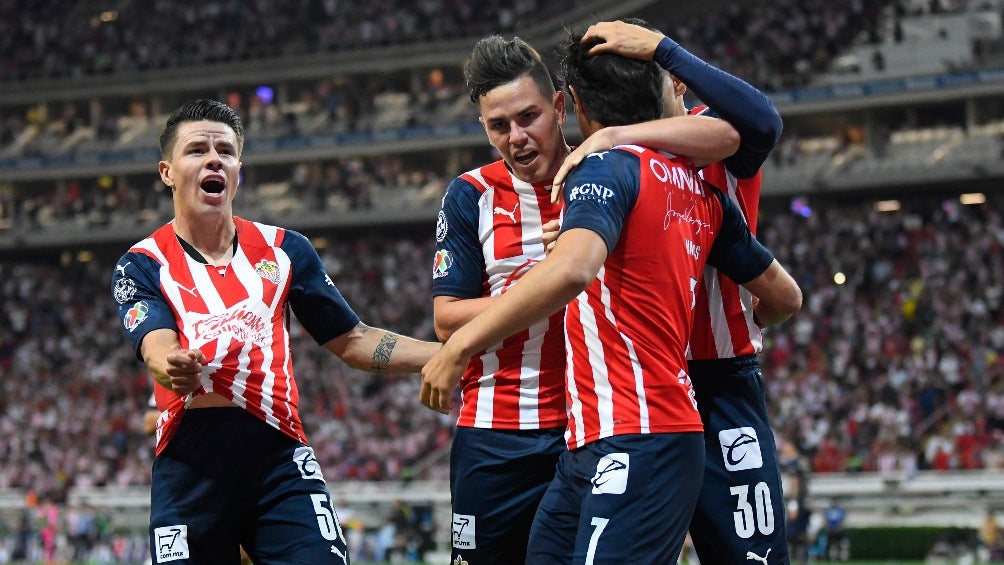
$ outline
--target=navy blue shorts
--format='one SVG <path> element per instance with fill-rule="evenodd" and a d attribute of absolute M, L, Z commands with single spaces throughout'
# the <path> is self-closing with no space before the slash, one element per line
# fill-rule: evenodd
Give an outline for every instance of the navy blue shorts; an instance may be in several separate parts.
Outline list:
<path fill-rule="evenodd" d="M 774 438 L 767 413 L 763 375 L 756 356 L 750 355 L 734 359 L 690 361 L 689 369 L 705 431 L 706 469 L 702 488 L 690 530 L 695 549 L 702 563 L 744 563 L 748 560 L 769 564 L 789 564 L 785 528 L 785 521 L 780 474 Z"/>
<path fill-rule="evenodd" d="M 567 450 L 564 438 L 564 428 L 536 430 L 496 430 L 458 426 L 455 432 L 451 454 L 452 540 L 453 560 L 473 565 L 488 564 L 524 564 L 530 527 L 539 502 L 553 478 L 559 456 Z"/>
<path fill-rule="evenodd" d="M 595 441 L 561 456 L 555 478 L 541 502 L 531 530 L 527 563 L 619 564 L 631 563 L 651 565 L 677 563 L 698 494 L 704 466 L 704 443 L 700 432 L 687 433 L 619 435 Z"/>
<path fill-rule="evenodd" d="M 345 539 L 336 517 L 324 479 L 311 448 L 297 442 L 243 410 L 236 408 L 205 408 L 188 411 L 183 417 L 175 435 L 153 464 L 150 534 L 152 563 L 236 565 L 240 562 L 239 546 L 243 546 L 254 563 L 314 564 L 349 564 Z"/>

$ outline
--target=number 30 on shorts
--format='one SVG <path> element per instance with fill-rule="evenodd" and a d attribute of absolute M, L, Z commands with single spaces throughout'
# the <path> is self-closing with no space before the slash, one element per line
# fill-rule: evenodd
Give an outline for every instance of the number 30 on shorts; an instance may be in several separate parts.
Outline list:
<path fill-rule="evenodd" d="M 770 487 L 764 482 L 758 482 L 753 489 L 753 499 L 752 504 L 749 498 L 749 485 L 738 485 L 730 487 L 730 494 L 738 496 L 737 509 L 733 513 L 736 534 L 743 539 L 751 538 L 758 530 L 761 535 L 768 535 L 773 533 L 775 529 L 775 519 L 772 505 Z"/>

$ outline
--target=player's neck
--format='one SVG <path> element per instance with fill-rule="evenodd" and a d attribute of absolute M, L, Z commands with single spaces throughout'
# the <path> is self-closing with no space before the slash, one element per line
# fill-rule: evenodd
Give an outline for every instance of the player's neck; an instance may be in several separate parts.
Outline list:
<path fill-rule="evenodd" d="M 222 221 L 217 221 L 196 226 L 189 223 L 179 223 L 176 218 L 174 226 L 176 235 L 182 239 L 198 252 L 208 265 L 223 265 L 229 262 L 233 257 L 236 238 L 236 227 L 231 216 Z"/>

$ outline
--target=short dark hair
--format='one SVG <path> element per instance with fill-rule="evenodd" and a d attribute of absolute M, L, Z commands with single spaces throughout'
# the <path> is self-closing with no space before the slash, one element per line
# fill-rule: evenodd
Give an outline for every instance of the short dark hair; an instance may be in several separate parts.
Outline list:
<path fill-rule="evenodd" d="M 568 34 L 568 39 L 562 61 L 562 74 L 566 88 L 570 86 L 575 88 L 575 94 L 587 115 L 593 120 L 605 126 L 625 125 L 660 119 L 663 115 L 663 69 L 655 62 L 632 59 L 611 53 L 606 53 L 590 56 L 587 52 L 601 40 L 582 43 L 583 32 L 571 30 Z"/>
<path fill-rule="evenodd" d="M 159 143 L 162 158 L 168 159 L 172 153 L 177 137 L 177 130 L 180 124 L 185 122 L 205 120 L 219 122 L 227 125 L 232 128 L 237 137 L 238 151 L 242 150 L 245 137 L 245 130 L 241 118 L 235 110 L 226 104 L 217 100 L 199 99 L 187 102 L 175 110 L 168 118 L 160 134 Z"/>
<path fill-rule="evenodd" d="M 464 65 L 464 74 L 470 99 L 477 105 L 480 98 L 496 87 L 518 79 L 528 74 L 536 84 L 542 94 L 552 97 L 556 91 L 554 81 L 539 53 L 531 46 L 519 37 L 506 39 L 498 35 L 491 35 L 481 39 L 475 44 L 469 57 Z"/>

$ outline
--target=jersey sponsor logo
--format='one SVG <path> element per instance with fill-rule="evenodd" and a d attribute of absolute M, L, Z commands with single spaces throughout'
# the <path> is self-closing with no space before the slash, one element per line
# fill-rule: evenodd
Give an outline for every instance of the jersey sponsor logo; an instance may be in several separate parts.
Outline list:
<path fill-rule="evenodd" d="M 605 155 L 609 153 L 609 151 L 603 151 L 599 152 L 595 152 L 590 154 L 585 158 L 590 158 L 595 157 L 600 159 L 601 161 L 604 160 Z"/>
<path fill-rule="evenodd" d="M 454 559 L 452 562 L 452 565 L 469 565 L 469 562 L 465 560 L 462 556 L 463 555 L 458 554 Z"/>
<path fill-rule="evenodd" d="M 123 319 L 124 326 L 129 332 L 133 332 L 147 317 L 149 309 L 148 304 L 144 301 L 139 301 L 132 306 L 126 313 Z"/>
<path fill-rule="evenodd" d="M 325 276 L 325 283 L 329 286 L 334 287 L 335 285 L 328 275 L 326 273 Z"/>
<path fill-rule="evenodd" d="M 444 241 L 448 232 L 448 223 L 447 218 L 444 211 L 440 210 L 438 214 L 437 220 L 436 231 L 436 240 L 438 244 Z"/>
<path fill-rule="evenodd" d="M 314 479 L 324 481 L 322 472 L 312 448 L 308 446 L 302 446 L 295 449 L 293 455 L 293 461 L 296 465 L 303 479 L 307 480 Z"/>
<path fill-rule="evenodd" d="M 685 168 L 680 166 L 669 167 L 663 162 L 652 158 L 649 162 L 650 169 L 655 176 L 660 182 L 665 183 L 669 181 L 677 188 L 698 195 L 704 195 L 703 186 L 699 174 L 692 169 Z"/>
<path fill-rule="evenodd" d="M 493 212 L 494 215 L 503 215 L 509 218 L 513 224 L 517 223 L 515 216 L 516 211 L 519 206 L 518 200 L 511 211 L 499 206 L 494 207 Z"/>
<path fill-rule="evenodd" d="M 765 565 L 769 564 L 768 563 L 767 558 L 772 548 L 768 548 L 767 552 L 762 556 L 762 557 L 752 551 L 748 551 L 746 554 L 746 560 L 753 560 L 761 562 Z"/>
<path fill-rule="evenodd" d="M 701 245 L 696 244 L 692 240 L 688 239 L 686 241 L 686 253 L 695 259 L 700 259 Z"/>
<path fill-rule="evenodd" d="M 156 544 L 156 563 L 162 563 L 190 558 L 189 548 L 187 538 L 187 525 L 175 525 L 173 526 L 159 527 L 154 529 L 154 541 Z"/>
<path fill-rule="evenodd" d="M 451 253 L 446 249 L 436 251 L 434 260 L 433 273 L 432 275 L 433 279 L 437 279 L 446 276 L 454 262 Z"/>
<path fill-rule="evenodd" d="M 739 427 L 720 431 L 718 435 L 727 471 L 736 471 L 760 468 L 764 464 L 756 431 L 751 427 Z"/>
<path fill-rule="evenodd" d="M 476 549 L 475 528 L 475 516 L 453 513 L 452 526 L 452 544 L 454 548 L 461 549 Z"/>
<path fill-rule="evenodd" d="M 232 307 L 220 314 L 209 316 L 193 324 L 194 333 L 197 340 L 207 342 L 227 334 L 233 339 L 240 341 L 249 341 L 259 345 L 266 344 L 269 340 L 268 325 L 261 315 L 253 310 L 246 300 Z"/>
<path fill-rule="evenodd" d="M 569 194 L 568 201 L 591 200 L 606 204 L 607 202 L 614 194 L 613 190 L 605 186 L 592 183 L 587 183 L 573 187 Z"/>
<path fill-rule="evenodd" d="M 280 279 L 279 267 L 277 263 L 272 261 L 263 259 L 254 265 L 255 273 L 262 278 L 271 282 L 274 284 L 278 284 Z"/>
<path fill-rule="evenodd" d="M 629 473 L 629 453 L 613 453 L 603 456 L 597 463 L 596 473 L 591 480 L 593 494 L 623 494 L 626 490 Z"/>
<path fill-rule="evenodd" d="M 118 265 L 118 263 L 115 267 L 115 271 L 123 276 L 126 276 L 126 267 L 128 267 L 131 263 L 132 262 L 128 262 L 123 265 Z"/>
<path fill-rule="evenodd" d="M 681 368 L 677 375 L 678 382 L 687 389 L 687 393 L 694 410 L 697 411 L 698 409 L 696 398 L 696 393 L 693 387 L 692 381 L 686 371 Z M 691 291 L 693 295 L 694 286 L 696 286 L 696 280 L 692 278 Z M 692 308 L 693 310 L 693 303 Z"/>
<path fill-rule="evenodd" d="M 136 290 L 136 285 L 133 279 L 129 278 L 120 278 L 115 281 L 113 288 L 113 297 L 119 304 L 123 304 L 131 300 L 135 296 Z"/>

